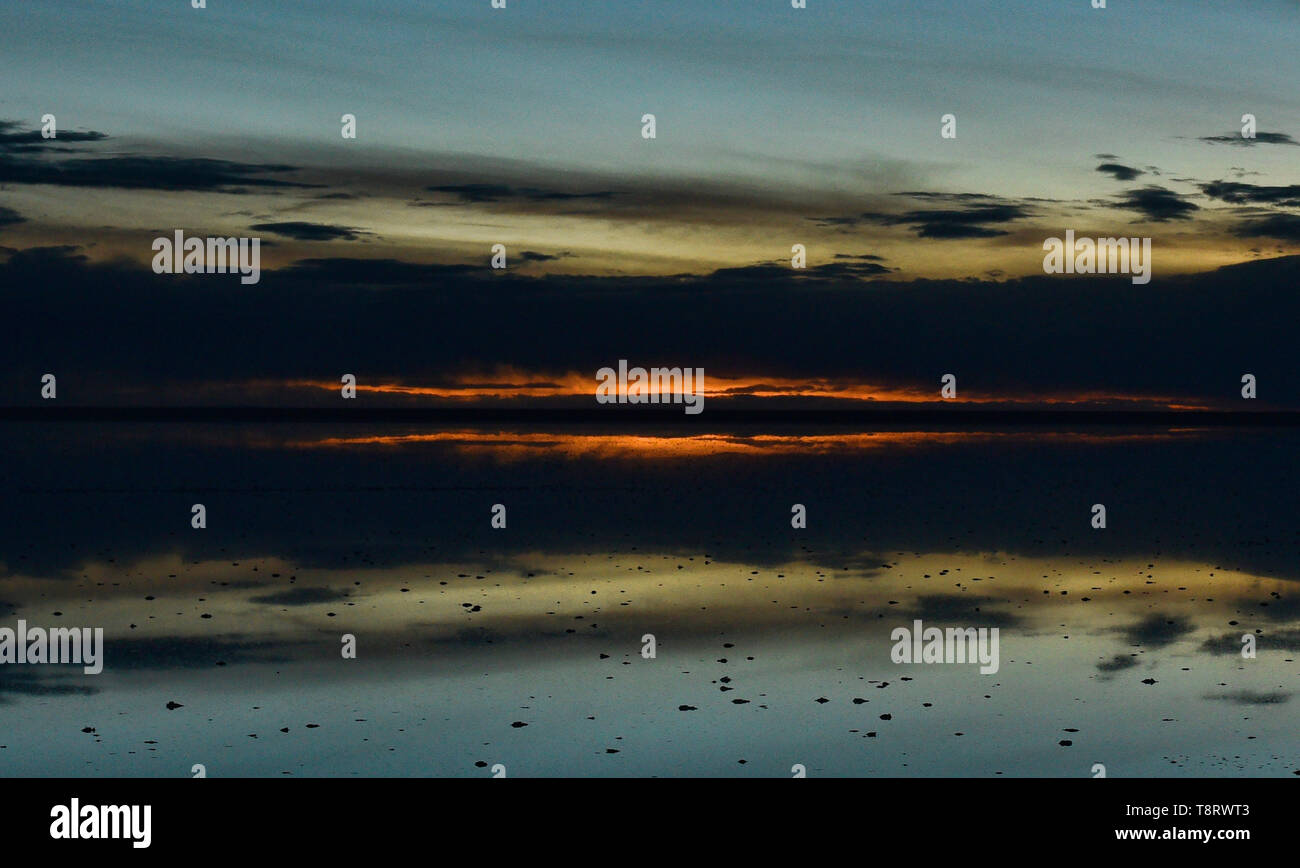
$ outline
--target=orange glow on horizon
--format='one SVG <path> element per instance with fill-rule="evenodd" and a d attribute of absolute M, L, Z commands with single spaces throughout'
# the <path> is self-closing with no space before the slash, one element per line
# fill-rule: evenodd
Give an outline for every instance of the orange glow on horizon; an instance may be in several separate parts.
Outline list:
<path fill-rule="evenodd" d="M 1092 404 L 1113 404 L 1175 410 L 1206 410 L 1212 407 L 1174 396 L 1121 394 L 1098 391 L 1012 395 L 963 389 L 952 403 L 941 399 L 937 388 L 891 387 L 849 378 L 807 377 L 719 376 L 705 373 L 702 394 L 706 401 L 745 398 L 774 399 L 831 399 L 868 403 L 936 404 L 941 403 L 1073 406 Z M 430 385 L 397 382 L 357 383 L 359 393 L 429 398 L 461 402 L 504 400 L 595 397 L 597 377 L 572 371 L 552 375 L 502 368 L 489 375 L 470 373 L 455 374 L 448 384 Z M 247 385 L 263 388 L 288 388 L 338 392 L 341 384 L 327 381 L 295 380 L 287 381 L 258 381 Z M 660 390 L 656 382 L 644 388 L 644 395 L 674 395 L 681 391 Z"/>

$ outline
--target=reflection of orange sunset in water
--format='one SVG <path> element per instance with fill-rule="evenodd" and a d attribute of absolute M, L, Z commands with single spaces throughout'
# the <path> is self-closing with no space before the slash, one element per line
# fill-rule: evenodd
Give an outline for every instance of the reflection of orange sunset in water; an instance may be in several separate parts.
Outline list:
<path fill-rule="evenodd" d="M 294 441 L 286 445 L 296 449 L 439 446 L 461 453 L 486 455 L 502 460 L 517 460 L 544 453 L 569 458 L 686 458 L 728 455 L 763 456 L 849 454 L 881 449 L 989 442 L 1111 443 L 1156 441 L 1199 434 L 1195 429 L 1173 429 L 1158 432 L 1116 433 L 1013 431 L 975 432 L 893 431 L 862 433 L 802 435 L 707 433 L 682 436 L 548 432 L 544 433 L 464 430 L 386 435 L 369 435 Z"/>

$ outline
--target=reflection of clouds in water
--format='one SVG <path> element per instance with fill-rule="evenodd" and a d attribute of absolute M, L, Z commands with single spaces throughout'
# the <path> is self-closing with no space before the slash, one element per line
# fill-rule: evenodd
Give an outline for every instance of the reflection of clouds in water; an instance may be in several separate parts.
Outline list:
<path fill-rule="evenodd" d="M 98 692 L 98 688 L 82 683 L 67 683 L 76 676 L 71 674 L 73 667 L 69 667 L 69 673 L 65 674 L 58 671 L 62 666 L 43 664 L 38 667 L 19 669 L 17 664 L 0 666 L 0 703 L 8 702 L 10 695 L 32 697 L 88 696 Z"/>
<path fill-rule="evenodd" d="M 1116 654 L 1111 658 L 1095 665 L 1100 672 L 1107 674 L 1115 673 L 1137 666 L 1138 662 L 1135 654 Z"/>
<path fill-rule="evenodd" d="M 952 594 L 928 594 L 919 596 L 913 605 L 896 612 L 897 617 L 908 620 L 917 619 L 928 622 L 944 622 L 964 626 L 1009 628 L 1023 623 L 1025 618 L 1006 612 L 988 611 L 986 607 L 1007 605 L 1007 601 L 988 596 Z"/>
<path fill-rule="evenodd" d="M 1254 635 L 1257 651 L 1283 651 L 1293 653 L 1300 652 L 1300 628 L 1292 629 L 1270 629 L 1259 628 L 1219 634 L 1206 639 L 1200 646 L 1200 650 L 1217 655 L 1240 656 L 1243 646 L 1242 636 L 1247 633 Z"/>
<path fill-rule="evenodd" d="M 283 643 L 272 641 L 246 641 L 233 637 L 158 636 L 144 637 L 116 638 L 106 642 L 105 670 L 130 670 L 185 669 L 258 662 L 287 662 L 286 647 Z"/>
<path fill-rule="evenodd" d="M 1288 692 L 1258 692 L 1247 690 L 1237 690 L 1232 692 L 1216 694 L 1208 694 L 1204 697 L 1209 700 L 1228 702 L 1241 705 L 1279 705 L 1288 702 L 1292 695 Z"/>
<path fill-rule="evenodd" d="M 347 598 L 349 592 L 334 589 L 317 587 L 301 587 L 250 598 L 250 602 L 282 606 L 301 606 L 342 600 Z"/>
<path fill-rule="evenodd" d="M 25 497 L 0 503 L 0 592 L 30 618 L 60 610 L 69 620 L 105 626 L 105 675 L 87 679 L 0 670 L 6 713 L 28 721 L 0 755 L 0 769 L 21 768 L 13 742 L 49 753 L 60 772 L 148 773 L 133 749 L 166 733 L 151 756 L 220 751 L 229 773 L 476 773 L 473 763 L 507 758 L 539 773 L 732 773 L 789 751 L 831 773 L 1086 774 L 1069 752 L 1111 757 L 1130 774 L 1176 770 L 1271 774 L 1295 738 L 1279 728 L 1300 642 L 1296 552 L 1282 544 L 1240 544 L 1243 523 L 1262 539 L 1287 539 L 1275 498 L 1295 489 L 1292 433 L 1250 434 L 1248 457 L 1239 438 L 946 438 L 853 451 L 773 450 L 754 460 L 732 453 L 683 461 L 575 461 L 530 444 L 534 456 L 506 466 L 464 451 L 380 446 L 296 451 L 186 439 L 184 429 L 90 448 L 86 437 L 64 429 L 21 440 L 0 425 L 0 444 L 14 456 L 0 471 Z M 948 666 L 895 667 L 889 660 L 890 628 L 919 618 L 930 627 L 1000 626 L 1002 667 L 996 677 Z M 1101 500 L 1111 508 L 1111 528 L 1091 531 L 1087 507 Z M 199 499 L 209 506 L 209 530 L 191 532 L 187 508 Z M 488 505 L 509 504 L 510 530 L 490 531 Z M 1257 635 L 1259 658 L 1242 666 L 1241 634 Z M 808 505 L 808 529 L 789 528 L 789 505 Z M 95 726 L 106 752 L 88 753 L 80 727 Z M 357 635 L 359 659 L 341 660 L 339 636 Z M 657 635 L 659 659 L 639 656 L 644 633 Z M 1224 712 L 1250 706 L 1249 718 L 1224 726 Z M 258 429 L 295 443 L 302 431 Z M 1116 732 L 1115 708 L 1127 708 L 1128 725 Z M 720 758 L 717 737 L 737 750 Z"/>
<path fill-rule="evenodd" d="M 1160 614 L 1151 614 L 1136 623 L 1118 629 L 1129 645 L 1160 649 L 1171 645 L 1196 630 L 1189 619 L 1181 616 L 1168 616 Z"/>

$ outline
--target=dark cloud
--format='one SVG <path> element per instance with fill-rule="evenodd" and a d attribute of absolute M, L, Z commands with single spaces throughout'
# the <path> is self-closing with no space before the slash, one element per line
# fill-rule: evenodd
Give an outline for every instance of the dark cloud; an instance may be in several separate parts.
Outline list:
<path fill-rule="evenodd" d="M 1300 206 L 1300 185 L 1276 186 L 1266 186 L 1221 180 L 1198 185 L 1202 192 L 1211 197 L 1235 204 L 1263 204 L 1295 207 Z"/>
<path fill-rule="evenodd" d="M 1171 220 L 1190 219 L 1190 213 L 1199 210 L 1199 206 L 1186 200 L 1178 194 L 1163 187 L 1151 185 L 1143 188 L 1127 191 L 1119 200 L 1119 206 L 1126 209 L 1137 211 L 1153 222 L 1165 222 Z"/>
<path fill-rule="evenodd" d="M 109 138 L 104 133 L 92 131 L 82 132 L 71 130 L 56 130 L 56 137 L 52 139 L 45 139 L 40 128 L 22 129 L 20 123 L 15 121 L 0 121 L 0 154 L 20 154 L 44 152 L 67 152 L 75 149 L 59 145 L 63 143 L 93 142 Z"/>
<path fill-rule="evenodd" d="M 1255 219 L 1244 221 L 1236 228 L 1235 233 L 1240 237 L 1253 238 L 1257 237 L 1268 238 L 1286 241 L 1300 241 L 1300 215 L 1288 213 L 1278 213 Z"/>
<path fill-rule="evenodd" d="M 301 241 L 355 240 L 369 233 L 351 227 L 298 221 L 253 224 L 250 228 L 259 231 L 264 231 Z"/>
<path fill-rule="evenodd" d="M 1238 133 L 1233 133 L 1222 135 L 1201 137 L 1200 141 L 1216 144 L 1225 144 L 1239 146 L 1252 146 L 1260 144 L 1300 145 L 1297 141 L 1287 134 L 1270 132 L 1258 132 L 1254 138 L 1246 138 Z"/>
<path fill-rule="evenodd" d="M 1162 278 L 1137 292 L 1125 276 L 1035 276 L 999 281 L 874 280 L 887 265 L 869 260 L 834 259 L 796 272 L 787 259 L 696 275 L 662 277 L 528 276 L 525 270 L 494 271 L 484 263 L 436 264 L 346 257 L 314 258 L 262 272 L 261 284 L 238 288 L 240 305 L 231 307 L 229 294 L 210 291 L 229 275 L 154 275 L 146 264 L 90 263 L 76 247 L 22 249 L 0 260 L 7 315 L 30 324 L 0 344 L 0 364 L 16 385 L 57 365 L 64 370 L 99 372 L 117 382 L 150 382 L 161 377 L 155 359 L 168 358 L 167 379 L 211 379 L 210 358 L 223 358 L 222 379 L 318 378 L 320 358 L 362 358 L 371 376 L 418 383 L 451 370 L 509 368 L 556 372 L 594 370 L 620 357 L 653 356 L 671 363 L 774 376 L 852 376 L 866 381 L 930 386 L 935 367 L 959 366 L 986 390 L 1009 394 L 1082 390 L 1227 399 L 1241 389 L 1223 371 L 1250 370 L 1261 379 L 1284 381 L 1294 366 L 1289 324 L 1300 318 L 1300 297 L 1282 291 L 1300 279 L 1300 256 L 1247 263 L 1203 274 Z M 334 310 L 365 309 L 365 320 L 341 331 Z M 1090 351 L 1101 332 L 1126 350 L 1100 357 Z M 25 391 L 14 384 L 9 402 L 23 402 Z M 798 329 L 791 329 L 792 298 L 797 298 Z M 982 323 L 977 334 L 968 329 L 972 316 Z M 1284 391 L 1268 400 L 1289 401 Z"/>
<path fill-rule="evenodd" d="M 0 227 L 18 224 L 26 222 L 26 218 L 22 217 L 18 212 L 6 207 L 0 206 Z"/>
<path fill-rule="evenodd" d="M 275 164 L 249 164 L 217 159 L 168 157 L 130 156 L 95 158 L 77 158 L 55 161 L 42 161 L 0 156 L 0 183 L 59 185 L 71 187 L 145 189 L 171 191 L 217 191 L 231 193 L 246 192 L 243 187 L 276 188 L 303 188 L 311 185 L 261 176 L 296 171 L 294 166 Z"/>
<path fill-rule="evenodd" d="M 572 254 L 566 252 L 557 254 L 546 254 L 534 251 L 524 251 L 519 254 L 519 258 L 527 262 L 540 262 L 555 261 L 570 257 Z"/>
<path fill-rule="evenodd" d="M 55 140 L 42 140 L 39 129 L 21 129 L 15 121 L 0 121 L 0 183 L 98 188 L 147 189 L 173 191 L 218 191 L 230 193 L 246 192 L 245 187 L 283 188 L 316 186 L 266 176 L 295 171 L 297 167 L 277 164 L 253 164 L 206 158 L 124 155 L 95 158 L 82 156 L 64 158 L 61 154 L 85 148 L 55 146 L 55 142 L 93 143 L 108 137 L 100 132 L 60 132 Z M 61 155 L 53 159 L 32 157 L 39 152 L 54 152 Z"/>
<path fill-rule="evenodd" d="M 794 269 L 789 262 L 767 263 L 720 269 L 714 272 L 714 277 L 723 280 L 753 281 L 794 280 L 799 282 L 849 280 L 872 278 L 891 273 L 897 270 L 872 261 L 840 261 L 809 266 L 801 269 Z"/>
<path fill-rule="evenodd" d="M 1004 200 L 984 194 L 964 193 L 908 192 L 897 195 L 924 200 L 946 202 L 960 207 L 937 209 L 918 209 L 897 213 L 867 212 L 856 215 L 810 218 L 822 226 L 845 227 L 869 223 L 891 226 L 907 226 L 922 238 L 950 240 L 955 239 L 988 238 L 1010 234 L 1006 230 L 995 228 L 988 224 L 1002 224 L 1032 216 L 1034 212 L 1026 203 Z"/>
<path fill-rule="evenodd" d="M 1123 181 L 1130 181 L 1143 174 L 1142 170 L 1117 163 L 1104 163 L 1096 167 L 1096 171 L 1103 173 L 1110 174 L 1117 179 Z"/>
<path fill-rule="evenodd" d="M 470 279 L 476 275 L 481 276 L 490 269 L 484 266 L 458 264 L 448 265 L 411 263 L 392 259 L 363 260 L 343 257 L 301 259 L 276 273 L 291 282 L 321 283 L 328 285 L 436 285 L 443 281 L 458 277 Z"/>
<path fill-rule="evenodd" d="M 575 193 L 529 187 L 517 187 L 499 184 L 472 183 L 468 184 L 438 185 L 425 187 L 426 191 L 452 194 L 463 202 L 470 203 L 485 203 L 518 200 L 556 202 L 584 200 L 600 200 L 609 199 L 617 195 L 614 191 L 602 191 L 586 193 Z"/>

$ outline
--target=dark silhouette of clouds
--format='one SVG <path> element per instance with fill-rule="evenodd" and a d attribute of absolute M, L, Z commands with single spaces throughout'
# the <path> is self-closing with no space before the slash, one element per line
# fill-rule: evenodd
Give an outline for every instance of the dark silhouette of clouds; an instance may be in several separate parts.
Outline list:
<path fill-rule="evenodd" d="M 1190 219 L 1190 213 L 1199 210 L 1199 206 L 1187 200 L 1178 194 L 1165 188 L 1153 185 L 1142 188 L 1128 191 L 1119 200 L 1120 207 L 1139 212 L 1152 222 L 1163 222 Z"/>
<path fill-rule="evenodd" d="M 713 273 L 713 277 L 723 280 L 764 281 L 792 279 L 799 282 L 849 280 L 873 278 L 893 272 L 897 270 L 872 261 L 842 261 L 818 264 L 795 270 L 790 264 L 764 263 L 719 269 Z"/>
<path fill-rule="evenodd" d="M 1201 137 L 1200 141 L 1215 144 L 1224 144 L 1249 147 L 1259 144 L 1300 145 L 1297 141 L 1287 134 L 1261 131 L 1253 138 L 1245 138 L 1238 133 L 1214 136 Z"/>
<path fill-rule="evenodd" d="M 105 133 L 65 131 L 52 140 L 41 139 L 40 129 L 21 129 L 15 121 L 0 121 L 0 183 L 97 188 L 145 189 L 176 191 L 218 191 L 230 193 L 246 192 L 245 187 L 276 188 L 301 188 L 315 186 L 267 176 L 296 171 L 297 167 L 278 164 L 251 164 L 219 159 L 161 156 L 121 155 L 94 158 L 82 156 L 52 159 L 35 158 L 30 155 L 47 152 L 63 153 L 85 149 L 56 143 L 94 143 L 108 138 Z"/>
<path fill-rule="evenodd" d="M 1211 197 L 1235 204 L 1262 204 L 1283 206 L 1300 207 L 1300 184 L 1281 186 L 1267 186 L 1220 180 L 1199 185 L 1202 192 Z"/>
<path fill-rule="evenodd" d="M 71 130 L 57 130 L 55 139 L 45 139 L 40 128 L 22 129 L 19 122 L 0 120 L 0 155 L 48 152 L 65 152 L 73 150 L 59 143 L 93 142 L 109 138 L 105 133 L 93 131 L 82 132 Z"/>
<path fill-rule="evenodd" d="M 585 193 L 576 193 L 530 187 L 519 187 L 501 184 L 471 183 L 428 186 L 425 190 L 432 192 L 452 194 L 464 203 L 490 203 L 511 200 L 521 200 L 555 202 L 589 200 L 606 200 L 618 195 L 612 191 L 601 191 Z"/>
<path fill-rule="evenodd" d="M 340 257 L 304 259 L 281 269 L 264 269 L 258 286 L 242 286 L 230 275 L 154 275 L 146 264 L 90 263 L 79 249 L 64 247 L 23 249 L 0 259 L 0 283 L 9 317 L 28 324 L 0 344 L 0 362 L 14 384 L 0 403 L 22 403 L 33 397 L 18 385 L 56 368 L 131 384 L 212 379 L 211 358 L 220 358 L 222 380 L 320 378 L 320 359 L 363 359 L 368 377 L 415 383 L 434 380 L 452 371 L 511 367 L 538 372 L 593 371 L 621 357 L 703 366 L 710 370 L 777 376 L 853 377 L 861 381 L 930 387 L 939 373 L 954 369 L 985 390 L 1013 395 L 1075 390 L 1197 397 L 1220 402 L 1239 397 L 1239 372 L 1251 371 L 1264 383 L 1286 381 L 1294 367 L 1290 324 L 1300 318 L 1300 297 L 1283 290 L 1300 280 L 1300 256 L 1245 263 L 1198 275 L 1160 277 L 1137 292 L 1125 276 L 1034 276 L 997 282 L 974 280 L 878 280 L 881 262 L 840 259 L 797 271 L 785 261 L 672 277 L 529 276 L 524 271 L 495 271 L 486 264 L 433 264 Z M 1299 403 L 1286 389 L 1260 390 L 1270 402 Z M 343 328 L 337 318 L 350 309 L 367 311 Z"/>
<path fill-rule="evenodd" d="M 1260 237 L 1288 241 L 1300 241 L 1300 215 L 1288 213 L 1279 213 L 1245 221 L 1238 225 L 1234 232 L 1239 236 L 1250 238 Z"/>
<path fill-rule="evenodd" d="M 1145 174 L 1142 170 L 1117 163 L 1103 163 L 1095 169 L 1099 172 L 1109 174 L 1121 181 L 1129 181 L 1134 179 L 1141 175 Z"/>
<path fill-rule="evenodd" d="M 258 231 L 264 231 L 301 241 L 355 240 L 370 233 L 350 227 L 299 221 L 256 223 L 249 228 Z"/>
<path fill-rule="evenodd" d="M 867 223 L 890 226 L 908 226 L 918 237 L 940 240 L 987 238 L 1010 234 L 1007 230 L 996 228 L 988 224 L 1002 224 L 1032 216 L 1035 211 L 1025 202 L 1013 202 L 984 194 L 964 193 L 945 193 L 921 191 L 903 193 L 898 195 L 922 200 L 946 202 L 958 207 L 931 209 L 916 209 L 898 213 L 866 212 L 856 215 L 809 218 L 820 225 L 830 227 L 852 227 Z"/>
<path fill-rule="evenodd" d="M 278 164 L 249 164 L 217 159 L 197 158 L 133 156 L 94 158 L 76 158 L 53 162 L 0 157 L 0 183 L 57 185 L 71 187 L 139 189 L 174 191 L 217 191 L 231 193 L 247 192 L 244 187 L 273 188 L 302 188 L 312 185 L 261 176 L 295 171 L 297 167 Z"/>

